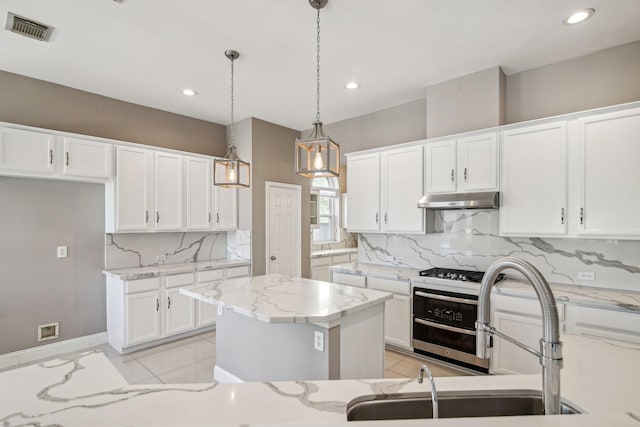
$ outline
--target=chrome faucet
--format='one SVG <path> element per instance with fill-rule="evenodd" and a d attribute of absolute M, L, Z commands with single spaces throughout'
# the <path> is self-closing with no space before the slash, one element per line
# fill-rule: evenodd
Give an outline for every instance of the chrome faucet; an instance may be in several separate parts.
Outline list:
<path fill-rule="evenodd" d="M 562 344 L 559 338 L 559 321 L 556 303 L 549 285 L 540 272 L 527 261 L 513 257 L 506 257 L 498 260 L 491 265 L 485 273 L 482 280 L 478 304 L 478 316 L 476 324 L 477 336 L 477 342 L 476 355 L 481 358 L 488 359 L 488 335 L 496 335 L 512 343 L 537 356 L 542 367 L 542 383 L 545 415 L 561 414 L 560 397 L 560 370 L 563 364 L 562 355 Z M 543 331 L 543 337 L 540 341 L 540 352 L 521 343 L 489 326 L 490 314 L 490 294 L 495 281 L 500 272 L 509 268 L 514 269 L 521 273 L 534 288 L 542 309 Z"/>
<path fill-rule="evenodd" d="M 434 419 L 438 418 L 438 402 L 436 389 L 432 373 L 430 369 L 427 365 L 423 365 L 419 368 L 418 377 L 418 383 L 422 384 L 424 379 L 424 373 L 426 372 L 427 374 L 431 391 L 432 409 Z"/>

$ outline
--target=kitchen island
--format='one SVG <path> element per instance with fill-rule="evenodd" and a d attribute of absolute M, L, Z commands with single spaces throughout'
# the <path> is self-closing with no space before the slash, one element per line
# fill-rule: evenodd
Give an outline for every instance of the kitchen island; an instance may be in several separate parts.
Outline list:
<path fill-rule="evenodd" d="M 393 297 L 389 293 L 282 275 L 268 275 L 231 279 L 200 286 L 189 286 L 179 289 L 182 294 L 219 306 L 216 327 L 216 364 L 213 379 L 222 382 L 312 380 L 379 378 L 384 376 L 384 302 Z"/>

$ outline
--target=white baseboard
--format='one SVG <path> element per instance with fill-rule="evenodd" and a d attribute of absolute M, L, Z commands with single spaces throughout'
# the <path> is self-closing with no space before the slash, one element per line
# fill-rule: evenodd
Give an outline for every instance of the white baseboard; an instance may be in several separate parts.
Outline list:
<path fill-rule="evenodd" d="M 103 344 L 108 342 L 107 335 L 107 331 L 100 333 L 66 340 L 5 354 L 0 355 L 0 369 L 4 369 L 32 362 L 37 360 L 44 359 L 68 353 Z"/>
<path fill-rule="evenodd" d="M 216 365 L 215 364 L 213 374 L 214 380 L 223 383 L 243 383 L 244 381 L 227 371 L 223 369 Z"/>

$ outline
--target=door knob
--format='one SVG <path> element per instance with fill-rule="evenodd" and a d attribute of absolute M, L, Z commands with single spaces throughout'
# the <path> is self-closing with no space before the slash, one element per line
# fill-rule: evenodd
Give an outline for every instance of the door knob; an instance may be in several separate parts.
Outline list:
<path fill-rule="evenodd" d="M 272 255 L 270 258 L 272 260 L 276 260 L 276 257 Z"/>

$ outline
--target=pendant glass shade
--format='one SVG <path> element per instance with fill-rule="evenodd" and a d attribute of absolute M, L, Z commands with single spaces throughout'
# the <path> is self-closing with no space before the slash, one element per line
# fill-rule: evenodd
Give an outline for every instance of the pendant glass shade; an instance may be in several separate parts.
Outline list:
<path fill-rule="evenodd" d="M 340 154 L 339 145 L 324 134 L 321 122 L 315 122 L 313 132 L 307 139 L 296 139 L 296 174 L 310 178 L 321 177 L 335 177 L 339 176 L 340 164 Z"/>
<path fill-rule="evenodd" d="M 214 185 L 230 188 L 246 188 L 250 187 L 250 164 L 242 160 L 237 156 L 235 146 L 229 148 L 228 152 L 224 158 L 216 159 L 214 162 Z"/>

